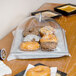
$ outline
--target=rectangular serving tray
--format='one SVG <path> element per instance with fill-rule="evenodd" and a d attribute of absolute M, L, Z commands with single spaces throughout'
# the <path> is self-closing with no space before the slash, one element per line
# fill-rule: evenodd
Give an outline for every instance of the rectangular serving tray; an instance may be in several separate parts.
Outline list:
<path fill-rule="evenodd" d="M 57 8 L 62 7 L 68 5 L 75 6 L 76 8 L 76 5 L 72 4 L 63 4 L 65 5 L 58 6 L 54 8 L 55 11 L 60 13 L 66 16 L 74 14 L 76 14 L 76 10 L 75 10 L 71 12 L 67 12 L 63 10 Z"/>
<path fill-rule="evenodd" d="M 47 12 L 51 12 L 58 15 L 50 17 L 48 18 L 56 18 L 61 16 L 63 15 L 59 13 L 51 10 L 42 10 L 40 11 L 32 12 L 31 15 L 34 16 L 39 13 Z"/>

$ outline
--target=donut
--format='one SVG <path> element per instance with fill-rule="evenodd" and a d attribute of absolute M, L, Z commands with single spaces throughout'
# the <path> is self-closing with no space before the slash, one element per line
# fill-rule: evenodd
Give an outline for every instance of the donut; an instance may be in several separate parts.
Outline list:
<path fill-rule="evenodd" d="M 41 27 L 40 32 L 41 36 L 46 35 L 52 34 L 56 31 L 55 30 L 53 27 L 49 26 L 46 26 L 42 28 Z"/>
<path fill-rule="evenodd" d="M 57 37 L 53 34 L 49 35 L 44 35 L 40 40 L 40 42 L 57 42 Z"/>
<path fill-rule="evenodd" d="M 39 35 L 39 29 L 43 26 L 31 26 L 28 28 L 26 27 L 23 32 L 23 37 L 24 37 L 30 34 Z"/>
<path fill-rule="evenodd" d="M 22 42 L 20 46 L 20 49 L 24 51 L 34 51 L 39 49 L 40 48 L 40 44 L 38 42 L 32 41 L 28 41 L 26 42 Z"/>
<path fill-rule="evenodd" d="M 40 38 L 39 36 L 31 34 L 28 35 L 23 38 L 23 41 L 35 41 L 39 42 Z"/>
<path fill-rule="evenodd" d="M 49 50 L 50 51 L 56 48 L 58 41 L 57 37 L 53 34 L 49 35 L 45 35 L 40 39 L 40 43 L 42 50 Z"/>
<path fill-rule="evenodd" d="M 40 66 L 37 66 L 28 70 L 26 74 L 26 76 L 50 76 L 50 68 L 46 66 L 38 65 Z"/>

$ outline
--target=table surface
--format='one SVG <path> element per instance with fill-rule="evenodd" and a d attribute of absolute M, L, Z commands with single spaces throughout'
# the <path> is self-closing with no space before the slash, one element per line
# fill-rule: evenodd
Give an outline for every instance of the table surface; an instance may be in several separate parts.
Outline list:
<path fill-rule="evenodd" d="M 58 67 L 58 70 L 65 72 L 69 75 L 67 76 L 76 76 L 76 58 L 75 60 L 76 56 L 76 15 L 73 15 L 69 16 L 65 17 L 67 16 L 61 16 L 61 17 L 56 19 L 56 20 L 61 26 L 61 27 L 65 29 L 66 33 L 66 37 L 69 51 L 71 55 L 71 57 L 65 57 L 53 59 L 49 58 L 51 59 L 33 59 L 21 60 L 17 60 L 7 61 L 7 58 L 4 62 L 5 64 L 9 66 L 12 70 L 13 74 L 12 72 L 12 75 L 6 75 L 9 76 L 13 76 L 18 73 L 26 69 L 27 65 L 29 64 L 33 64 L 33 65 L 38 63 L 42 63 L 51 67 L 51 66 L 55 66 Z M 12 45 L 13 37 L 12 32 L 10 32 L 6 37 L 1 40 L 0 41 L 0 48 L 5 48 L 7 52 L 7 57 L 9 55 L 11 46 Z M 49 9 L 53 10 L 53 8 L 61 4 L 47 3 L 45 3 L 45 4 L 41 6 L 38 10 L 42 10 Z"/>

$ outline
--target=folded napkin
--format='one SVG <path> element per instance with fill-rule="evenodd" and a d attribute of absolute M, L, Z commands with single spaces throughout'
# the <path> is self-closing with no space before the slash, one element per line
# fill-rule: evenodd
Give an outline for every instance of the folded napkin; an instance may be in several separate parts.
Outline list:
<path fill-rule="evenodd" d="M 3 63 L 4 62 L 0 60 L 0 76 L 4 76 L 5 75 L 13 73 L 12 72 L 12 71 L 7 65 Z"/>

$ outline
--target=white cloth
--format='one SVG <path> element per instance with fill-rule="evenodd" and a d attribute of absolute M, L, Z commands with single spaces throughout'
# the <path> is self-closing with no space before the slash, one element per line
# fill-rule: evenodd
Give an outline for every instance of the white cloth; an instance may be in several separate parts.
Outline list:
<path fill-rule="evenodd" d="M 4 76 L 5 75 L 13 73 L 12 72 L 12 71 L 7 65 L 3 63 L 4 62 L 0 60 L 0 76 Z"/>
<path fill-rule="evenodd" d="M 53 67 L 49 68 L 51 69 L 51 76 L 56 76 L 57 71 L 57 67 Z"/>

